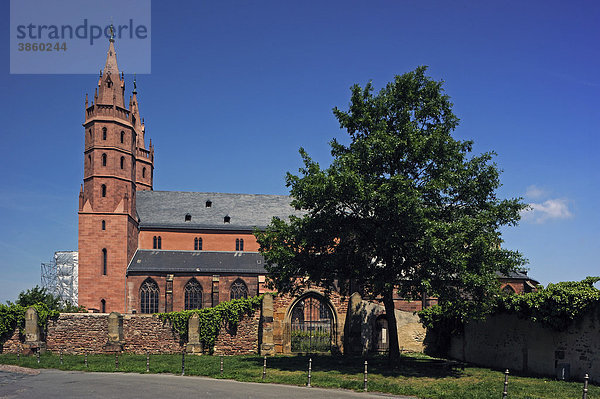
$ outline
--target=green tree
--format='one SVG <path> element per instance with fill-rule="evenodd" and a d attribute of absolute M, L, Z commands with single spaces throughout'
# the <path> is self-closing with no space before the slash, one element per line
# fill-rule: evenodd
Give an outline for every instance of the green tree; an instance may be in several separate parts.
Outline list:
<path fill-rule="evenodd" d="M 330 143 L 333 160 L 328 168 L 323 169 L 301 148 L 300 153 L 304 164 L 299 176 L 288 173 L 286 179 L 295 208 L 306 212 L 301 216 L 291 216 L 289 222 L 274 218 L 265 231 L 255 233 L 275 287 L 280 291 L 293 293 L 311 284 L 347 292 L 349 282 L 356 282 L 370 297 L 382 300 L 388 315 L 394 314 L 394 292 L 408 299 L 420 299 L 424 292 L 467 314 L 475 314 L 497 290 L 496 271 L 507 272 L 526 263 L 520 253 L 501 248 L 500 226 L 516 224 L 524 205 L 519 198 L 499 199 L 495 193 L 500 184 L 498 167 L 492 162 L 493 152 L 471 157 L 472 142 L 456 140 L 451 135 L 459 121 L 452 111 L 452 104 L 442 88 L 442 84 L 426 76 L 426 66 L 397 77 L 376 95 L 370 82 L 364 88 L 354 85 L 348 111 L 333 110 L 342 128 L 348 132 L 350 140 L 347 146 L 334 139 Z M 399 357 L 395 317 L 388 317 L 390 337 L 390 362 Z"/>
<path fill-rule="evenodd" d="M 20 292 L 15 303 L 25 308 L 34 305 L 42 303 L 50 310 L 54 310 L 62 312 L 86 312 L 86 309 L 82 306 L 75 306 L 68 302 L 64 303 L 59 297 L 48 292 L 46 288 L 37 286 L 25 291 Z"/>
<path fill-rule="evenodd" d="M 49 309 L 56 310 L 60 309 L 60 298 L 57 297 L 47 292 L 47 289 L 37 285 L 32 288 L 25 291 L 20 292 L 16 301 L 16 304 L 26 308 L 35 304 L 42 303 L 46 305 Z"/>

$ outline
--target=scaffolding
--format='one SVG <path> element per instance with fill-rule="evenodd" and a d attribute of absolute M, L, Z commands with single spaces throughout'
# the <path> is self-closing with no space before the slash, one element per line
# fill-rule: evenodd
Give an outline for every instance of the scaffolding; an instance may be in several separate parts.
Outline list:
<path fill-rule="evenodd" d="M 57 251 L 50 262 L 41 264 L 41 285 L 50 293 L 60 298 L 63 304 L 70 303 L 74 305 L 78 304 L 78 251 Z"/>

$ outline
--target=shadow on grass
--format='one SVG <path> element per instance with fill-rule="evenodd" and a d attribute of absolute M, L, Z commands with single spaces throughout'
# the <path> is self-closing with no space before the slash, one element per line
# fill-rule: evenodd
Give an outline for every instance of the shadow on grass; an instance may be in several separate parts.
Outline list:
<path fill-rule="evenodd" d="M 267 357 L 268 368 L 291 372 L 307 370 L 309 358 L 312 358 L 312 371 L 337 371 L 344 374 L 360 374 L 364 372 L 364 361 L 368 360 L 368 373 L 389 377 L 396 377 L 400 376 L 407 377 L 440 378 L 452 377 L 459 378 L 462 374 L 462 366 L 458 363 L 441 359 L 415 357 L 408 355 L 403 355 L 395 365 L 390 366 L 386 356 L 373 356 L 366 359 L 364 357 L 320 354 L 301 355 Z M 263 357 L 246 357 L 238 360 L 242 362 L 246 362 L 255 367 L 263 367 Z"/>

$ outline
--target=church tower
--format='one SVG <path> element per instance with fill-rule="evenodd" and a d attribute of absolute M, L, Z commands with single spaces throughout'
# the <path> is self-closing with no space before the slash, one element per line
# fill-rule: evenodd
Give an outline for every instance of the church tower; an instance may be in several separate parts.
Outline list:
<path fill-rule="evenodd" d="M 99 79 L 92 103 L 88 104 L 88 97 L 86 93 L 84 132 L 85 136 L 84 157 L 84 176 L 79 198 L 79 305 L 85 306 L 88 310 L 125 312 L 126 280 L 126 269 L 138 246 L 138 224 L 136 212 L 136 190 L 152 190 L 154 150 L 150 141 L 149 149 L 145 147 L 145 128 L 139 112 L 136 83 L 134 78 L 134 87 L 127 109 L 125 105 L 125 85 L 123 72 L 119 73 L 113 37 L 111 37 L 105 65 Z"/>

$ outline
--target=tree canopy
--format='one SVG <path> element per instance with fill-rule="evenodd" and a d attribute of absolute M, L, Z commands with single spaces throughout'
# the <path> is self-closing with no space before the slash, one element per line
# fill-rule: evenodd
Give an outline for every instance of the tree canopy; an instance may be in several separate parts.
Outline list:
<path fill-rule="evenodd" d="M 283 292 L 294 292 L 311 284 L 344 290 L 353 282 L 362 288 L 364 294 L 383 301 L 388 315 L 394 312 L 393 293 L 409 299 L 420 299 L 423 293 L 438 297 L 440 302 L 451 304 L 468 304 L 474 309 L 498 289 L 496 271 L 508 272 L 526 263 L 520 253 L 502 248 L 500 226 L 517 224 L 524 205 L 520 198 L 500 199 L 495 192 L 500 185 L 499 170 L 493 160 L 493 151 L 470 157 L 473 141 L 462 141 L 451 137 L 460 120 L 452 113 L 452 104 L 439 82 L 426 76 L 426 66 L 397 77 L 376 94 L 371 83 L 353 86 L 348 111 L 334 108 L 333 113 L 349 136 L 349 145 L 335 140 L 330 141 L 332 161 L 329 167 L 321 168 L 301 147 L 300 152 L 304 165 L 297 175 L 288 173 L 286 179 L 295 208 L 305 212 L 303 216 L 291 216 L 289 221 L 274 219 L 265 231 L 257 233 L 260 250 L 265 257 L 268 271 L 277 289 Z M 388 319 L 390 331 L 390 360 L 398 356 L 395 317 Z"/>

